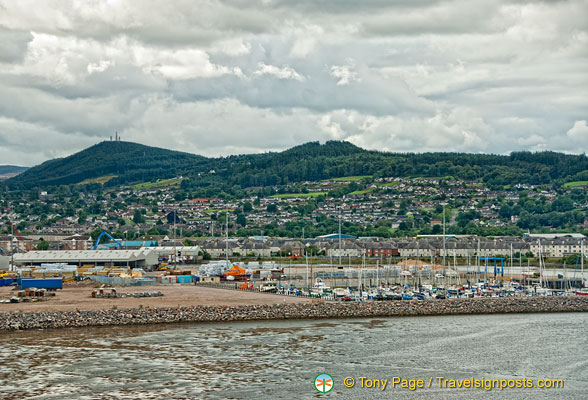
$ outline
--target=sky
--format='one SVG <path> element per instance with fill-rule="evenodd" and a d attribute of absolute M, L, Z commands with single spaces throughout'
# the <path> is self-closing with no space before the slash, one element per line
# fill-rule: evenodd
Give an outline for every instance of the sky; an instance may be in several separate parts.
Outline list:
<path fill-rule="evenodd" d="M 310 141 L 345 140 L 364 148 L 397 152 L 449 151 L 504 154 L 520 150 L 550 150 L 574 153 L 588 152 L 588 0 L 552 1 L 483 0 L 438 1 L 434 0 L 318 0 L 134 1 L 103 0 L 0 0 L 0 164 L 34 165 L 51 158 L 66 156 L 118 134 L 123 140 L 210 156 L 278 151 Z"/>

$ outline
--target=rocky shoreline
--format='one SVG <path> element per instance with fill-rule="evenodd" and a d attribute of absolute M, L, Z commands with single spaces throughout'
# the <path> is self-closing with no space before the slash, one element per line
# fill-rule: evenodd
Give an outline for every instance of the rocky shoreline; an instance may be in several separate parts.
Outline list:
<path fill-rule="evenodd" d="M 447 300 L 371 302 L 367 303 L 313 302 L 294 304 L 255 305 L 231 307 L 225 306 L 206 306 L 141 308 L 82 311 L 18 312 L 0 312 L 0 332 L 24 330 L 101 326 L 134 325 L 172 323 L 299 319 L 354 318 L 409 316 L 526 313 L 588 312 L 588 297 L 531 297 L 525 298 L 452 299 Z"/>

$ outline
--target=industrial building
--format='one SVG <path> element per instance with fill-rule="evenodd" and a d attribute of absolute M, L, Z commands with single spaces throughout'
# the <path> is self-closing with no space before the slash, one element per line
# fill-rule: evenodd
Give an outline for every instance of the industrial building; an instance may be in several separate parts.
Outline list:
<path fill-rule="evenodd" d="M 62 263 L 80 266 L 86 265 L 103 266 L 112 266 L 136 268 L 150 267 L 158 264 L 158 253 L 149 248 L 143 248 L 136 250 L 76 250 L 54 251 L 33 251 L 25 253 L 18 253 L 14 254 L 14 264 L 17 266 L 27 266 L 51 263 Z"/>

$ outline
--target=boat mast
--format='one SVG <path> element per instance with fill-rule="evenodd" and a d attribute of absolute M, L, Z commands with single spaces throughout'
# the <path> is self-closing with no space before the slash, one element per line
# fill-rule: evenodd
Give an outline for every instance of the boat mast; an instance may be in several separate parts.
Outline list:
<path fill-rule="evenodd" d="M 511 242 L 510 245 L 510 280 L 512 283 L 512 279 L 513 263 L 513 246 Z"/>
<path fill-rule="evenodd" d="M 446 242 L 446 237 L 445 214 L 445 204 L 443 204 L 443 271 L 445 276 L 446 270 L 445 272 L 446 260 L 446 245 L 445 240 Z"/>
<path fill-rule="evenodd" d="M 584 243 L 584 239 L 582 239 L 581 244 L 581 284 L 583 288 L 584 286 L 584 247 L 583 248 Z"/>
<path fill-rule="evenodd" d="M 543 279 L 542 260 L 542 253 L 541 242 L 542 241 L 538 240 L 539 250 L 539 266 L 540 284 L 541 289 L 543 286 Z"/>

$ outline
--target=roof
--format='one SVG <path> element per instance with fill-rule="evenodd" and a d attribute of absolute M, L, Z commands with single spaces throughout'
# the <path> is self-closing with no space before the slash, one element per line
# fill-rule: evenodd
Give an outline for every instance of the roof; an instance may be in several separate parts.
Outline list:
<path fill-rule="evenodd" d="M 151 249 L 139 249 L 137 250 L 76 250 L 54 251 L 35 251 L 19 254 L 14 254 L 14 258 L 15 262 L 29 262 L 33 263 L 46 262 L 56 262 L 60 261 L 71 262 L 112 262 L 128 262 L 132 261 L 143 260 L 150 256 L 152 251 Z"/>
<path fill-rule="evenodd" d="M 339 239 L 339 237 L 342 239 L 354 239 L 357 237 L 353 236 L 344 234 L 338 235 L 340 234 L 330 234 L 326 235 L 319 236 L 316 238 L 327 239 Z"/>
<path fill-rule="evenodd" d="M 580 239 L 584 238 L 586 237 L 582 234 L 578 233 L 554 233 L 550 234 L 526 234 L 523 236 L 530 238 L 540 238 L 551 239 L 568 237 Z"/>
<path fill-rule="evenodd" d="M 130 247 L 153 247 L 158 245 L 157 241 L 153 240 L 146 240 L 144 241 L 125 241 L 121 242 L 123 246 L 123 248 L 127 246 Z M 111 243 L 102 243 L 101 242 L 100 247 L 105 247 L 110 248 L 115 247 L 119 247 L 118 243 L 113 242 L 109 242 Z"/>

